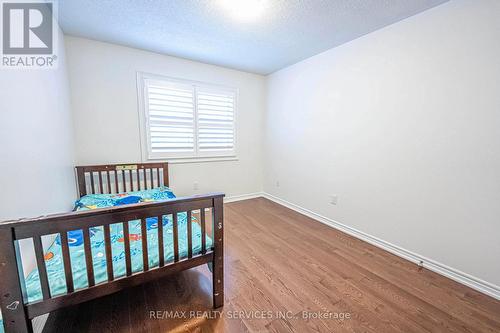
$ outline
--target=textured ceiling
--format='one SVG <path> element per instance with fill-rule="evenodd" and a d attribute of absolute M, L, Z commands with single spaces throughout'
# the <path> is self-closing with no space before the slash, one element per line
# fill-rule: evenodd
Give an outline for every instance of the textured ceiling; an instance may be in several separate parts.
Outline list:
<path fill-rule="evenodd" d="M 261 74 L 268 74 L 316 54 L 445 2 L 448 0 L 261 0 L 267 5 L 261 17 L 243 22 L 235 19 L 225 11 L 218 0 L 60 0 L 59 5 L 59 20 L 61 28 L 67 34 L 114 43 Z"/>

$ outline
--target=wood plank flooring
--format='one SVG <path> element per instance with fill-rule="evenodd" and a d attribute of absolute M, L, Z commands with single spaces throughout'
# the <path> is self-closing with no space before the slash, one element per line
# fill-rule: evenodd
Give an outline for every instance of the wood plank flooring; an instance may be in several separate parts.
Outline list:
<path fill-rule="evenodd" d="M 141 286 L 90 302 L 55 312 L 49 316 L 44 332 L 375 332 L 500 332 L 500 302 L 455 282 L 413 264 L 263 198 L 225 204 L 225 307 L 219 311 L 212 310 L 211 275 L 206 266 L 186 271 L 166 279 Z"/>

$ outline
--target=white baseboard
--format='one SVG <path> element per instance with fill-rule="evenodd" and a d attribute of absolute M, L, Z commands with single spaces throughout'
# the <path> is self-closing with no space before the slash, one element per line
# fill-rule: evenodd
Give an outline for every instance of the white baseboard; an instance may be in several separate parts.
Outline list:
<path fill-rule="evenodd" d="M 224 198 L 224 203 L 236 202 L 237 201 L 246 200 L 261 197 L 265 196 L 263 192 L 254 192 L 256 193 L 251 193 L 247 194 L 230 196 Z"/>
<path fill-rule="evenodd" d="M 453 280 L 476 290 L 499 300 L 500 300 L 500 287 L 443 264 L 395 245 L 363 232 L 328 218 L 297 205 L 267 193 L 263 192 L 261 196 L 286 207 L 320 222 L 355 237 L 412 262 Z"/>

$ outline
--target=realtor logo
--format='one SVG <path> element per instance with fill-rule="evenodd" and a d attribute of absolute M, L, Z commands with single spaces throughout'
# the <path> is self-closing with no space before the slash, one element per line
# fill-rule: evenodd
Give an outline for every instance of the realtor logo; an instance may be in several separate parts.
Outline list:
<path fill-rule="evenodd" d="M 54 68 L 57 57 L 54 53 L 55 37 L 57 36 L 54 27 L 54 3 L 50 1 L 35 0 L 30 2 L 24 1 L 6 0 L 2 2 L 2 35 L 2 67 L 45 68 Z"/>

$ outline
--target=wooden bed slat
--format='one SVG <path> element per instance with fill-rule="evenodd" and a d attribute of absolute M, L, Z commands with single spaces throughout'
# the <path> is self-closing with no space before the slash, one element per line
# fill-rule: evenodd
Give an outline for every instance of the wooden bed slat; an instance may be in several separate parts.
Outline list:
<path fill-rule="evenodd" d="M 107 188 L 108 194 L 111 194 L 111 187 L 110 174 L 109 170 L 106 171 L 107 177 Z"/>
<path fill-rule="evenodd" d="M 158 187 L 162 186 L 159 184 L 161 184 L 160 179 L 160 169 L 158 168 L 156 168 L 157 174 L 157 185 Z"/>
<path fill-rule="evenodd" d="M 119 193 L 118 175 L 118 171 L 116 170 L 114 171 L 115 183 L 115 193 Z"/>
<path fill-rule="evenodd" d="M 159 216 L 158 217 L 158 236 L 159 256 L 159 267 L 163 267 L 164 265 L 164 248 L 163 229 L 163 216 L 161 215 Z"/>
<path fill-rule="evenodd" d="M 188 248 L 188 258 L 192 258 L 193 253 L 192 252 L 192 211 L 189 210 L 187 213 L 187 230 Z"/>
<path fill-rule="evenodd" d="M 169 172 L 167 167 L 163 167 L 163 184 L 168 187 L 169 185 Z"/>
<path fill-rule="evenodd" d="M 110 225 L 108 224 L 103 226 L 104 229 L 105 247 L 106 262 L 107 270 L 108 282 L 113 281 L 114 279 L 113 269 L 112 254 L 111 244 L 110 229 Z"/>
<path fill-rule="evenodd" d="M 66 282 L 67 288 L 67 292 L 70 293 L 74 291 L 73 280 L 71 265 L 71 261 L 70 257 L 68 241 L 67 232 L 61 232 L 60 234 L 61 244 L 61 248 L 63 257 L 63 261 L 65 273 Z"/>
<path fill-rule="evenodd" d="M 100 194 L 104 194 L 103 184 L 102 173 L 101 171 L 98 171 L 99 187 L 99 192 Z"/>
<path fill-rule="evenodd" d="M 141 237 L 142 245 L 143 265 L 143 271 L 148 271 L 149 269 L 148 253 L 147 230 L 147 222 L 145 218 L 141 219 Z"/>
<path fill-rule="evenodd" d="M 126 272 L 127 276 L 128 276 L 132 275 L 131 262 L 130 244 L 129 227 L 129 223 L 128 221 L 123 223 L 124 244 L 125 252 Z"/>
<path fill-rule="evenodd" d="M 174 213 L 173 216 L 173 236 L 174 256 L 174 262 L 178 262 L 179 261 L 179 257 L 178 238 L 178 218 L 177 213 Z"/>
<path fill-rule="evenodd" d="M 94 177 L 93 172 L 90 172 L 91 188 L 91 194 L 95 194 L 95 190 Z"/>
<path fill-rule="evenodd" d="M 142 169 L 141 168 L 143 177 L 143 181 L 142 185 L 144 186 L 144 190 L 148 189 L 147 180 L 147 171 L 146 169 Z"/>
<path fill-rule="evenodd" d="M 205 210 L 203 207 L 201 210 L 200 208 L 201 226 L 201 253 L 204 254 L 207 252 L 206 247 L 206 221 Z"/>
<path fill-rule="evenodd" d="M 86 267 L 88 283 L 89 287 L 91 287 L 95 285 L 95 280 L 94 275 L 92 254 L 91 247 L 91 242 L 89 232 L 90 231 L 86 228 L 83 229 L 84 247 L 84 251 L 86 262 Z"/>
<path fill-rule="evenodd" d="M 86 180 L 85 175 L 84 169 L 80 167 L 76 167 L 78 184 L 79 192 L 79 196 L 81 197 L 87 194 Z"/>
<path fill-rule="evenodd" d="M 126 192 L 127 191 L 126 182 L 125 170 L 123 170 L 121 171 L 122 177 L 122 192 Z"/>
<path fill-rule="evenodd" d="M 37 264 L 40 281 L 43 298 L 44 300 L 50 298 L 50 291 L 46 267 L 45 263 L 44 254 L 41 238 L 40 236 L 33 237 L 35 255 Z"/>
<path fill-rule="evenodd" d="M 137 176 L 138 190 L 140 191 L 142 187 L 141 178 L 140 176 L 141 172 L 140 173 L 141 169 L 137 169 Z"/>
<path fill-rule="evenodd" d="M 133 176 L 132 170 L 128 170 L 129 172 L 130 183 L 130 187 L 131 191 L 135 191 L 134 185 Z"/>
<path fill-rule="evenodd" d="M 153 169 L 153 168 L 148 169 L 150 170 L 150 185 L 151 185 L 150 189 L 153 189 L 154 187 Z"/>

